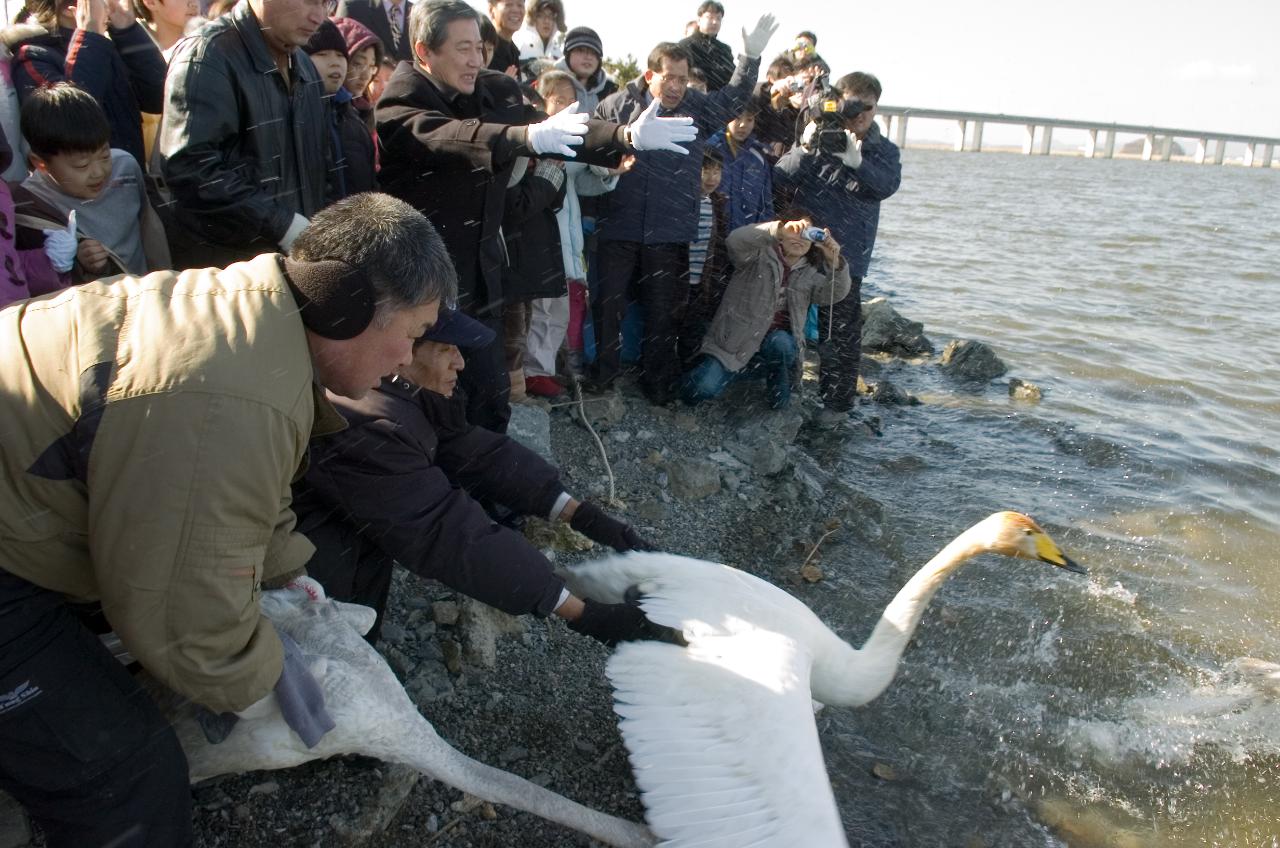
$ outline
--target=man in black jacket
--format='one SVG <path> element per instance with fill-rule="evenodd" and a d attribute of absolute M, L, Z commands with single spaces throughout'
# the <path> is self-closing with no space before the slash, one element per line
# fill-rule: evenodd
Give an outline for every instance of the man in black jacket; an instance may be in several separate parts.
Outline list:
<path fill-rule="evenodd" d="M 614 167 L 622 155 L 638 149 L 679 149 L 675 142 L 693 139 L 692 122 L 685 118 L 659 119 L 653 114 L 629 127 L 588 119 L 587 115 L 563 112 L 549 119 L 524 103 L 518 83 L 502 74 L 485 70 L 478 13 L 462 0 L 426 0 L 415 5 L 409 27 L 416 63 L 400 65 L 389 81 L 377 106 L 378 134 L 382 149 L 380 181 L 383 190 L 404 200 L 429 217 L 448 245 L 459 276 L 459 307 L 497 331 L 501 330 L 503 253 L 501 231 L 505 193 L 516 159 L 521 156 L 570 158 Z M 496 432 L 504 432 L 509 413 L 509 379 L 500 342 L 468 351 L 463 383 L 469 396 L 469 420 Z"/>
<path fill-rule="evenodd" d="M 458 372 L 465 367 L 457 346 L 482 347 L 494 343 L 493 331 L 456 310 L 442 310 L 436 323 L 415 346 L 413 365 L 358 401 L 330 395 L 330 400 L 349 423 L 347 430 L 314 442 L 308 472 L 296 486 L 293 508 L 299 517 L 298 527 L 318 548 L 307 567 L 309 576 L 321 581 L 329 597 L 370 605 L 379 615 L 367 638 L 377 641 L 394 564 L 512 614 L 559 615 L 575 630 L 609 644 L 659 633 L 634 605 L 603 605 L 571 595 L 544 556 L 518 532 L 494 523 L 474 498 L 495 500 L 517 512 L 562 521 L 597 542 L 621 551 L 654 549 L 632 527 L 607 515 L 591 501 L 578 501 L 563 490 L 556 468 L 512 439 L 467 423 L 464 399 L 454 396 Z"/>
<path fill-rule="evenodd" d="M 691 54 L 692 65 L 703 72 L 708 93 L 715 92 L 728 84 L 736 68 L 732 49 L 718 38 L 725 12 L 724 6 L 715 0 L 706 0 L 698 7 L 697 30 L 679 43 Z"/>
<path fill-rule="evenodd" d="M 320 77 L 302 48 L 325 20 L 328 0 L 247 0 L 178 44 L 166 81 L 164 112 L 158 144 L 163 161 L 163 176 L 174 199 L 173 257 L 183 268 L 227 265 L 266 252 L 286 252 L 313 214 L 324 207 L 328 141 Z"/>

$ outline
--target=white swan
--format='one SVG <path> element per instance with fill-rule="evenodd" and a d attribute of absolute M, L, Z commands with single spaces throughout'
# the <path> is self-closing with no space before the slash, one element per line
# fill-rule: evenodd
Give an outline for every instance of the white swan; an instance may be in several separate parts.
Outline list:
<path fill-rule="evenodd" d="M 762 579 L 727 566 L 664 554 L 633 553 L 564 568 L 571 592 L 603 602 L 621 602 L 633 586 L 642 594 L 640 603 L 649 619 L 682 632 L 688 647 L 656 642 L 633 642 L 620 645 L 606 667 L 615 689 L 615 706 L 653 833 L 667 846 L 743 848 L 750 846 L 847 846 L 822 757 L 810 698 L 832 705 L 862 705 L 880 695 L 893 679 L 901 656 L 928 603 L 946 577 L 969 558 L 987 552 L 1043 561 L 1070 571 L 1084 573 L 1028 516 L 1005 511 L 990 516 L 952 541 L 897 593 L 862 649 L 853 648 L 831 631 L 801 601 Z"/>
<path fill-rule="evenodd" d="M 179 738 L 188 758 L 192 783 L 222 774 L 289 767 L 341 754 L 358 754 L 408 765 L 430 777 L 492 802 L 508 805 L 578 830 L 613 846 L 652 846 L 654 839 L 644 826 L 595 811 L 517 776 L 469 758 L 446 743 L 418 711 L 385 661 L 361 636 L 373 624 L 375 612 L 367 607 L 330 601 L 312 602 L 305 592 L 284 590 L 262 593 L 262 612 L 298 642 L 313 674 L 323 689 L 326 707 L 337 726 L 308 750 L 274 706 L 262 717 L 242 718 L 223 742 L 210 745 L 194 717 L 195 707 L 167 705 Z"/>

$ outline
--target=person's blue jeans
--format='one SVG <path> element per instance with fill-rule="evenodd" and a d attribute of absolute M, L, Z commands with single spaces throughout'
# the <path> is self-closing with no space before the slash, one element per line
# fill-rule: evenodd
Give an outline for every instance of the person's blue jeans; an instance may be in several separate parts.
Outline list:
<path fill-rule="evenodd" d="M 715 356 L 703 355 L 697 365 L 685 375 L 681 385 L 681 397 L 689 406 L 720 396 L 730 384 L 738 380 L 764 378 L 770 408 L 781 409 L 788 405 L 791 392 L 791 377 L 799 351 L 796 340 L 790 331 L 781 329 L 768 332 L 759 350 L 742 370 L 736 372 L 728 370 Z"/>

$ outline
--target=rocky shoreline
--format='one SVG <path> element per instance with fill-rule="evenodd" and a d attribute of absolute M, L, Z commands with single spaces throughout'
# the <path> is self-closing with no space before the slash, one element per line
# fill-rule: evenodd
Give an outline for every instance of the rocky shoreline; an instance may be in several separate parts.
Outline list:
<path fill-rule="evenodd" d="M 693 409 L 652 407 L 626 378 L 617 393 L 578 405 L 526 404 L 517 408 L 512 433 L 558 463 L 568 491 L 603 501 L 610 496 L 609 471 L 614 476 L 615 509 L 665 550 L 735 565 L 784 586 L 818 609 L 832 592 L 822 568 L 823 555 L 837 549 L 860 560 L 890 564 L 899 560 L 894 531 L 882 505 L 832 476 L 833 456 L 860 440 L 877 438 L 891 407 L 918 402 L 888 379 L 898 370 L 933 362 L 934 347 L 916 323 L 906 321 L 880 298 L 865 305 L 864 356 L 861 413 L 836 433 L 819 431 L 809 423 L 819 408 L 812 372 L 785 412 L 766 410 L 758 383 L 737 383 L 722 400 Z M 558 620 L 515 619 L 400 572 L 395 580 L 380 650 L 437 732 L 460 750 L 594 808 L 637 821 L 644 816 L 620 738 L 603 669 L 607 650 L 567 630 Z M 219 778 L 195 788 L 197 846 L 523 846 L 590 845 L 592 840 L 525 813 L 480 802 L 401 767 L 361 758 L 340 758 L 283 771 Z M 951 343 L 938 366 L 959 379 L 987 381 L 1005 372 L 1003 363 L 981 342 Z M 531 519 L 525 533 L 558 564 L 605 554 L 575 533 Z M 609 454 L 608 472 L 594 439 L 579 420 L 582 409 Z M 0 848 L 28 844 L 17 832 L 6 841 L 0 826 Z M 1009 389 L 1030 400 L 1032 385 L 1013 380 Z"/>

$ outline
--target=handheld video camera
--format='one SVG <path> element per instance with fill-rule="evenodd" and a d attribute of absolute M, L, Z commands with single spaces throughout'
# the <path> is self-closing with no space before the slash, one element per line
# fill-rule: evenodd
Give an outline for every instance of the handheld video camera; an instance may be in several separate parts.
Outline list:
<path fill-rule="evenodd" d="M 836 90 L 828 90 L 820 97 L 815 99 L 808 108 L 808 119 L 817 125 L 814 136 L 813 146 L 819 153 L 841 154 L 845 152 L 848 142 L 845 132 L 846 123 L 871 108 L 858 99 L 845 97 Z"/>

